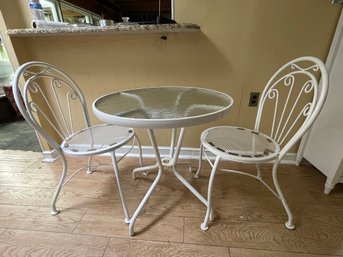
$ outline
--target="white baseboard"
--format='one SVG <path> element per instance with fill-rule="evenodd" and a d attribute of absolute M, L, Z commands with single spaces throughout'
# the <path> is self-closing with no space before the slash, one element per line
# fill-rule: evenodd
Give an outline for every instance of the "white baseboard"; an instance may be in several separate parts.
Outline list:
<path fill-rule="evenodd" d="M 55 150 L 50 150 L 52 151 L 43 151 L 42 154 L 42 158 L 43 162 L 46 162 L 51 163 L 56 161 L 59 157 L 59 156 Z"/>
<path fill-rule="evenodd" d="M 199 157 L 199 149 L 197 148 L 185 147 L 181 149 L 179 159 L 188 159 L 197 160 Z M 44 162 L 55 162 L 59 157 L 55 150 L 51 151 L 45 151 L 42 153 Z M 283 164 L 289 164 L 296 165 L 296 153 L 288 153 L 281 162 Z M 152 146 L 142 146 L 143 156 L 146 158 L 155 158 L 155 155 Z M 116 155 L 119 157 L 124 155 L 132 146 L 124 146 L 116 150 Z M 160 155 L 163 156 L 169 156 L 170 148 L 166 146 L 161 146 L 163 147 L 159 147 Z M 126 156 L 131 157 L 139 157 L 139 151 L 137 146 L 134 146 L 130 153 Z M 215 159 L 215 156 L 210 153 L 208 155 L 210 159 Z M 104 154 L 107 155 L 109 154 Z"/>

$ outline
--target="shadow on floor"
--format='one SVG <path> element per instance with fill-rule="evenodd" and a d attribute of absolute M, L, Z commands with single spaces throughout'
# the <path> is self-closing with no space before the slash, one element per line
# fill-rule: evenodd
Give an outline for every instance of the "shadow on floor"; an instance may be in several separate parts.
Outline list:
<path fill-rule="evenodd" d="M 31 126 L 24 120 L 20 120 L 12 122 L 0 123 L 0 149 L 9 150 L 20 150 L 27 151 L 42 152 L 37 138 L 35 132 Z"/>

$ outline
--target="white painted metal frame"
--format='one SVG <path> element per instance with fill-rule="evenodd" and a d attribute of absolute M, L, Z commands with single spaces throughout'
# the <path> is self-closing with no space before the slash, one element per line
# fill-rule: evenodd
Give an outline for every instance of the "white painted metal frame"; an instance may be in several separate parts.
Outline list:
<path fill-rule="evenodd" d="M 63 164 L 62 173 L 54 195 L 51 206 L 53 216 L 60 212 L 56 207 L 56 202 L 62 188 L 76 173 L 85 168 L 89 174 L 93 172 L 94 167 L 91 162 L 92 156 L 106 153 L 110 153 L 121 201 L 125 216 L 125 223 L 130 220 L 121 183 L 118 163 L 121 159 L 117 160 L 115 150 L 133 140 L 138 142 L 138 146 L 140 151 L 140 163 L 142 166 L 142 161 L 141 146 L 138 138 L 135 134 L 133 129 L 104 124 L 102 125 L 91 126 L 85 99 L 80 89 L 72 78 L 56 67 L 47 63 L 34 61 L 26 63 L 20 66 L 15 73 L 13 83 L 13 92 L 16 103 L 20 111 L 25 119 L 39 134 L 43 136 L 59 155 Z M 82 156 L 89 156 L 88 166 L 79 169 L 66 180 L 67 171 L 68 163 L 67 165 L 66 155 L 75 157 Z M 75 108 L 82 112 L 83 117 L 79 117 L 74 115 Z M 61 143 L 55 139 L 59 135 Z M 45 123 L 45 128 L 42 127 L 41 123 Z M 50 127 L 49 132 L 46 128 Z"/>
<path fill-rule="evenodd" d="M 214 164 L 207 158 L 212 168 L 208 186 L 207 203 L 207 210 L 204 221 L 201 225 L 201 230 L 207 230 L 212 211 L 212 191 L 215 175 L 221 160 L 226 160 L 245 163 L 255 163 L 257 168 L 256 175 L 241 171 L 226 169 L 219 169 L 222 171 L 235 173 L 250 176 L 261 182 L 281 201 L 288 216 L 288 219 L 285 225 L 288 229 L 294 229 L 293 216 L 282 191 L 278 179 L 277 170 L 280 162 L 286 154 L 313 124 L 323 106 L 328 90 L 328 77 L 327 70 L 323 62 L 319 59 L 315 57 L 300 57 L 289 62 L 280 68 L 271 78 L 268 82 L 262 94 L 258 108 L 254 130 L 226 126 L 221 128 L 222 131 L 227 131 L 227 134 L 217 135 L 218 127 L 208 129 L 203 132 L 201 136 L 201 141 L 199 161 L 199 168 L 194 177 L 198 178 L 201 171 L 201 162 L 203 154 L 208 151 L 216 155 Z M 208 138 L 217 136 L 218 142 L 224 141 L 237 129 L 242 129 L 245 131 L 242 135 L 249 133 L 255 133 L 264 138 L 274 145 L 273 151 L 268 150 L 265 154 L 260 154 L 256 155 L 249 153 L 245 154 L 236 150 L 238 148 L 244 149 L 244 145 L 240 144 L 239 140 L 246 140 L 246 137 L 236 138 L 234 147 L 221 148 L 212 143 Z M 273 162 L 272 176 L 275 189 L 262 180 L 259 164 Z M 268 134 L 261 134 L 262 123 L 264 113 L 267 117 L 270 113 L 272 116 L 271 128 L 267 129 Z M 253 136 L 250 143 L 250 150 L 255 148 L 255 137 Z M 267 104 L 268 100 L 274 106 L 274 110 Z M 319 86 L 319 79 L 321 74 L 321 85 Z"/>
<path fill-rule="evenodd" d="M 193 126 L 216 120 L 221 118 L 229 112 L 233 104 L 233 100 L 230 96 L 223 93 L 211 90 L 198 88 L 197 90 L 203 90 L 207 92 L 224 96 L 228 101 L 228 105 L 220 110 L 214 110 L 208 114 L 187 117 L 183 117 L 171 119 L 143 119 L 123 117 L 103 112 L 97 108 L 97 101 L 101 101 L 106 95 L 97 99 L 93 103 L 93 110 L 96 117 L 105 122 L 118 125 L 139 128 L 146 128 L 156 157 L 156 164 L 139 168 L 133 169 L 133 178 L 135 178 L 137 173 L 142 172 L 146 174 L 148 172 L 157 170 L 157 175 L 134 212 L 129 222 L 129 233 L 132 237 L 134 234 L 134 226 L 137 219 L 144 206 L 147 202 L 154 189 L 160 180 L 161 177 L 164 170 L 171 167 L 174 174 L 180 181 L 184 185 L 203 203 L 207 206 L 207 201 L 177 170 L 178 159 L 181 149 L 183 140 L 185 135 L 186 127 Z M 154 132 L 154 130 L 159 128 L 167 128 L 172 129 L 172 133 L 170 151 L 169 157 L 161 158 Z M 190 87 L 181 87 L 185 89 L 195 89 Z M 177 137 L 177 129 L 180 128 L 180 130 Z M 147 88 L 143 90 L 151 90 L 151 88 Z M 180 101 L 181 96 L 177 97 Z M 143 105 L 141 109 L 145 109 Z M 176 148 L 175 145 L 176 140 L 177 141 Z M 124 91 L 121 94 L 128 92 Z"/>

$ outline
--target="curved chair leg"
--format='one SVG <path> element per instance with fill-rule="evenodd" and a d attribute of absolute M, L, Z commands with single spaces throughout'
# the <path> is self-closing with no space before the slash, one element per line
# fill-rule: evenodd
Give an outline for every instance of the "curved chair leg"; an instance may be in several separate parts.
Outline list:
<path fill-rule="evenodd" d="M 114 171 L 118 187 L 118 189 L 122 205 L 124 211 L 125 219 L 125 223 L 127 223 L 127 225 L 130 221 L 130 219 L 126 203 L 124 195 L 122 188 L 120 176 L 119 170 L 115 154 L 114 150 L 113 152 L 112 150 L 111 155 L 112 161 L 114 169 Z"/>
<path fill-rule="evenodd" d="M 257 174 L 256 175 L 258 179 L 262 179 L 260 166 L 261 165 L 257 164 L 256 165 Z"/>
<path fill-rule="evenodd" d="M 279 183 L 277 175 L 277 171 L 279 163 L 279 161 L 276 161 L 273 166 L 272 177 L 273 175 L 273 181 L 278 194 L 286 212 L 288 216 L 288 220 L 285 224 L 286 228 L 290 230 L 296 229 L 295 228 L 295 226 L 293 222 L 293 216 L 285 198 L 280 186 Z"/>
<path fill-rule="evenodd" d="M 217 156 L 214 164 L 212 169 L 209 181 L 208 190 L 207 205 L 207 209 L 204 221 L 200 226 L 202 230 L 207 230 L 208 228 L 208 223 L 210 218 L 213 218 L 212 207 L 212 188 L 216 172 L 218 165 L 221 159 L 221 157 Z"/>
<path fill-rule="evenodd" d="M 87 174 L 90 174 L 94 172 L 94 170 L 92 166 L 92 155 L 90 155 L 88 159 L 87 172 Z"/>
<path fill-rule="evenodd" d="M 137 140 L 137 144 L 139 149 L 139 159 L 140 167 L 142 168 L 144 165 L 143 161 L 143 157 L 141 143 L 139 139 L 135 133 L 134 138 L 135 136 L 135 140 Z M 144 174 L 145 176 L 149 174 L 149 169 L 151 168 L 147 169 L 144 169 L 145 168 L 141 169 L 135 169 L 132 174 L 132 179 L 136 179 L 136 173 L 141 172 L 143 172 L 143 176 Z"/>
<path fill-rule="evenodd" d="M 202 157 L 204 148 L 202 144 L 200 144 L 199 151 L 199 156 L 198 169 L 194 176 L 192 177 L 196 178 L 199 178 L 202 167 Z"/>
<path fill-rule="evenodd" d="M 55 194 L 54 194 L 51 206 L 52 210 L 51 211 L 51 215 L 56 215 L 61 211 L 56 208 L 56 202 L 60 193 L 62 187 L 66 176 L 67 170 L 67 162 L 64 155 L 59 155 L 61 156 L 63 165 L 61 177 L 56 189 Z"/>

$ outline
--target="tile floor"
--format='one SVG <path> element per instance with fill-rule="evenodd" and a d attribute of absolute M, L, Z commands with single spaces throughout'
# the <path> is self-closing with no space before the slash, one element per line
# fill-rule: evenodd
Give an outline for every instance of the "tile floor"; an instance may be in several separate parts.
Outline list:
<path fill-rule="evenodd" d="M 61 162 L 49 164 L 41 162 L 41 157 L 39 153 L 32 152 L 0 150 L 0 256 L 159 256 L 202 256 L 258 257 L 271 256 L 276 257 L 343 256 L 343 184 L 338 185 L 329 196 L 323 194 L 325 177 L 312 166 L 306 165 L 299 167 L 288 165 L 280 165 L 280 181 L 295 217 L 296 228 L 293 232 L 288 230 L 283 226 L 286 216 L 280 203 L 267 189 L 251 178 L 233 174 L 218 174 L 214 188 L 214 203 L 217 216 L 206 233 L 199 228 L 205 213 L 205 207 L 167 170 L 135 225 L 136 234 L 132 238 L 128 234 L 128 228 L 125 223 L 111 165 L 101 166 L 91 175 L 81 172 L 74 177 L 63 189 L 57 204 L 62 212 L 56 216 L 50 216 L 50 201 L 60 174 Z M 129 208 L 132 213 L 153 179 L 153 174 L 132 180 L 131 171 L 138 163 L 138 159 L 126 158 L 120 164 L 121 173 Z M 203 174 L 199 179 L 194 179 L 186 169 L 182 172 L 202 194 L 206 192 L 209 171 L 206 167 Z M 86 163 L 86 159 L 70 159 L 70 169 L 74 170 Z M 223 163 L 237 169 L 253 170 L 252 166 Z M 95 163 L 110 163 L 110 157 L 96 157 Z M 270 173 L 269 165 L 262 167 L 263 175 L 267 178 Z"/>

